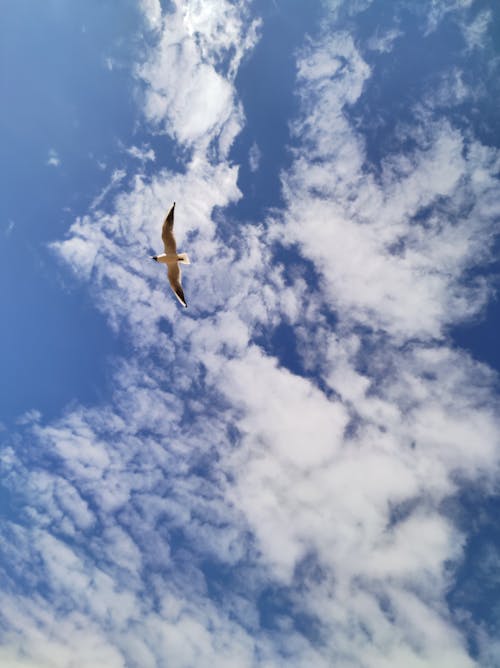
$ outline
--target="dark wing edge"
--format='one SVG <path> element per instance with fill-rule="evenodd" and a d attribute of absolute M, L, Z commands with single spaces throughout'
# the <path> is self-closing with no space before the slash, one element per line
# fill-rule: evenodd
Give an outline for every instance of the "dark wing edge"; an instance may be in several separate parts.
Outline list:
<path fill-rule="evenodd" d="M 167 272 L 170 285 L 173 291 L 177 298 L 183 306 L 187 308 L 187 304 L 181 283 L 181 272 L 180 267 L 176 264 L 169 264 L 167 270 Z"/>
<path fill-rule="evenodd" d="M 175 239 L 173 234 L 174 220 L 174 216 L 175 202 L 174 202 L 165 219 L 163 224 L 162 231 L 162 240 L 164 244 L 165 252 L 168 254 L 176 254 L 176 244 Z"/>
<path fill-rule="evenodd" d="M 174 292 L 177 298 L 182 305 L 187 309 L 187 305 L 182 287 L 179 285 L 175 288 Z"/>

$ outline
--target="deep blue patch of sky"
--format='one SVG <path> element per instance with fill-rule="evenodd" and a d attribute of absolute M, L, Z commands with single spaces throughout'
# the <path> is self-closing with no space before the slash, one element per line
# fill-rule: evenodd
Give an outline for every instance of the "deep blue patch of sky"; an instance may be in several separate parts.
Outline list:
<path fill-rule="evenodd" d="M 62 237 L 76 216 L 85 213 L 94 197 L 108 184 L 112 170 L 131 164 L 122 147 L 141 142 L 134 134 L 139 114 L 137 91 L 130 69 L 140 55 L 139 46 L 143 27 L 139 11 L 132 0 L 119 3 L 94 1 L 69 5 L 57 0 L 41 4 L 21 0 L 3 6 L 0 30 L 0 89 L 4 103 L 0 107 L 0 139 L 2 146 L 0 213 L 0 279 L 3 289 L 0 294 L 0 365 L 4 390 L 0 405 L 0 421 L 8 423 L 25 410 L 36 406 L 48 418 L 58 414 L 71 398 L 88 403 L 97 399 L 105 377 L 105 361 L 110 352 L 118 353 L 117 342 L 99 314 L 91 305 L 85 290 L 74 288 L 68 291 L 63 284 L 69 280 L 69 272 L 53 272 L 56 261 L 46 244 Z"/>
<path fill-rule="evenodd" d="M 454 327 L 450 330 L 451 340 L 460 347 L 465 349 L 476 359 L 487 364 L 500 373 L 500 349 L 499 342 L 500 320 L 500 302 L 497 295 L 495 298 L 491 299 L 484 313 L 473 322 L 467 323 Z"/>
<path fill-rule="evenodd" d="M 470 489 L 461 496 L 459 509 L 461 525 L 467 536 L 467 542 L 464 559 L 457 572 L 455 581 L 447 597 L 451 609 L 458 613 L 457 617 L 465 628 L 468 637 L 470 654 L 477 659 L 479 652 L 479 647 L 468 627 L 470 618 L 460 615 L 460 610 L 466 610 L 472 617 L 475 624 L 482 625 L 492 637 L 498 637 L 500 630 L 500 531 L 498 525 L 498 517 L 500 509 L 500 497 L 496 496 L 485 498 L 478 489 Z"/>
<path fill-rule="evenodd" d="M 244 129 L 235 141 L 230 158 L 240 165 L 238 184 L 243 194 L 242 199 L 228 210 L 228 214 L 243 220 L 260 221 L 268 209 L 283 204 L 280 183 L 280 172 L 291 163 L 289 122 L 298 114 L 299 100 L 296 94 L 296 53 L 304 44 L 306 36 L 317 34 L 322 13 L 320 3 L 312 3 L 307 0 L 294 0 L 270 2 L 266 0 L 257 0 L 254 5 L 256 14 L 263 19 L 260 39 L 253 52 L 241 66 L 236 79 L 237 92 L 243 104 L 246 120 Z M 259 166 L 254 172 L 250 168 L 248 160 L 250 148 L 255 142 L 260 152 Z"/>
<path fill-rule="evenodd" d="M 323 643 L 321 621 L 318 617 L 297 610 L 297 604 L 288 588 L 282 587 L 268 586 L 260 595 L 258 602 L 258 609 L 260 616 L 260 623 L 261 627 L 271 633 L 278 630 L 287 624 L 291 624 L 294 630 L 301 634 L 311 642 L 315 647 Z M 288 653 L 284 650 L 286 656 Z"/>

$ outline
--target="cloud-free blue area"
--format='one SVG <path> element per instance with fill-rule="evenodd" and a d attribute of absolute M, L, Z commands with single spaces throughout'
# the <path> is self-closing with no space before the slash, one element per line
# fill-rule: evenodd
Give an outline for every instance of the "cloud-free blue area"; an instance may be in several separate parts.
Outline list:
<path fill-rule="evenodd" d="M 34 261 L 31 267 L 21 260 L 4 279 L 5 292 L 1 301 L 3 320 L 0 357 L 2 370 L 3 395 L 0 410 L 0 420 L 4 422 L 12 420 L 26 410 L 36 408 L 48 418 L 58 414 L 71 400 L 94 401 L 102 397 L 106 384 L 104 359 L 117 352 L 117 342 L 103 319 L 90 303 L 88 296 L 81 288 L 68 292 L 48 275 L 44 268 Z"/>

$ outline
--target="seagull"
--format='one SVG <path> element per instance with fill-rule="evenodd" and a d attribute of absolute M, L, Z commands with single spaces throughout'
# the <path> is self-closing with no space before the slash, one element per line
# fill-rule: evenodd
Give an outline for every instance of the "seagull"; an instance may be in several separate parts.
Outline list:
<path fill-rule="evenodd" d="M 181 271 L 179 263 L 190 264 L 189 256 L 185 253 L 177 254 L 175 238 L 173 233 L 175 201 L 174 202 L 164 221 L 162 229 L 162 238 L 165 250 L 165 254 L 156 255 L 150 257 L 157 262 L 167 264 L 167 272 L 170 285 L 177 298 L 183 306 L 187 308 L 187 305 L 181 283 Z"/>

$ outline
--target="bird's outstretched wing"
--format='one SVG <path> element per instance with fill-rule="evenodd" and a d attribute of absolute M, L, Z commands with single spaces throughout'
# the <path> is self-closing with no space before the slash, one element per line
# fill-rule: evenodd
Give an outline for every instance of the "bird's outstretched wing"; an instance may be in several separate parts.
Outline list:
<path fill-rule="evenodd" d="M 167 269 L 168 277 L 170 285 L 174 293 L 183 306 L 187 308 L 187 305 L 181 283 L 181 271 L 178 263 L 168 264 Z"/>
<path fill-rule="evenodd" d="M 174 216 L 175 202 L 174 202 L 164 221 L 162 229 L 162 238 L 166 254 L 176 254 L 176 245 L 175 238 L 173 232 L 174 220 Z"/>

